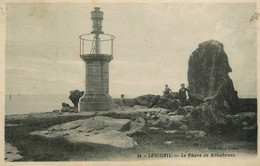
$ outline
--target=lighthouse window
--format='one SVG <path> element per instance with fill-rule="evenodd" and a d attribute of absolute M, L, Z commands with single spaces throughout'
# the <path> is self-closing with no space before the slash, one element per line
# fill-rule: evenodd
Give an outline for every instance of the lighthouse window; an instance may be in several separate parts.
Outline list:
<path fill-rule="evenodd" d="M 101 21 L 99 20 L 93 20 L 93 25 L 96 26 L 101 26 Z"/>

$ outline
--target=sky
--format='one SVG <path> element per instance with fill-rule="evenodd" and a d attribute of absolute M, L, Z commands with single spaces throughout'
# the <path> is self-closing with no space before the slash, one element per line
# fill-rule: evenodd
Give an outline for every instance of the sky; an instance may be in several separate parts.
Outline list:
<path fill-rule="evenodd" d="M 103 28 L 104 33 L 115 35 L 114 48 L 114 58 L 110 63 L 110 93 L 112 97 L 119 97 L 121 93 L 128 97 L 134 97 L 145 94 L 161 94 L 166 83 L 174 91 L 178 91 L 182 82 L 188 85 L 187 78 L 189 56 L 197 48 L 199 43 L 212 39 L 220 41 L 223 45 L 233 71 L 229 74 L 240 97 L 256 97 L 257 64 L 256 59 L 256 21 L 250 22 L 250 17 L 256 12 L 256 3 L 195 3 L 191 4 L 185 3 L 130 3 L 94 4 L 72 3 L 9 3 L 6 7 L 7 20 L 6 27 L 6 94 L 32 94 L 36 95 L 47 94 L 69 94 L 70 90 L 77 89 L 84 90 L 85 78 L 85 66 L 79 55 L 79 35 L 92 32 L 92 23 L 90 19 L 90 12 L 98 5 L 104 13 Z"/>

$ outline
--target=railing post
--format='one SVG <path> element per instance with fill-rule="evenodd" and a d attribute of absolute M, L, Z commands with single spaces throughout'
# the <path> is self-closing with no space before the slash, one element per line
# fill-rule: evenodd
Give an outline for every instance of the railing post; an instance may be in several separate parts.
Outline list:
<path fill-rule="evenodd" d="M 113 57 L 113 37 L 111 35 L 111 54 Z"/>
<path fill-rule="evenodd" d="M 83 48 L 82 52 L 84 55 L 84 38 L 83 41 Z"/>
<path fill-rule="evenodd" d="M 82 43 L 81 38 L 80 36 L 80 56 L 81 54 L 81 50 L 82 52 L 81 47 Z"/>

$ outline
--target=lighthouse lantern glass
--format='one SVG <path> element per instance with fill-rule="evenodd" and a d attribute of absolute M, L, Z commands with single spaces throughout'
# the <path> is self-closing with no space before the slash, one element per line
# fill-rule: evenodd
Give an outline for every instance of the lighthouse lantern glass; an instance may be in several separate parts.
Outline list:
<path fill-rule="evenodd" d="M 102 30 L 102 20 L 93 20 L 93 31 L 96 32 L 101 32 Z"/>

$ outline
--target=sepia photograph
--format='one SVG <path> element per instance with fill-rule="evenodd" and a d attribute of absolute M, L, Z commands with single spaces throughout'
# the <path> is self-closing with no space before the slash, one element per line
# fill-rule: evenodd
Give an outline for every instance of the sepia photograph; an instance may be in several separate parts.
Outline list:
<path fill-rule="evenodd" d="M 1 9 L 1 25 L 5 24 L 4 63 L 4 106 L 2 111 L 4 140 L 3 139 L 4 155 L 3 162 L 69 162 L 74 161 L 89 162 L 112 161 L 169 161 L 203 159 L 226 159 L 230 161 L 241 159 L 245 160 L 256 159 L 258 155 L 257 94 L 257 36 L 259 17 L 257 2 L 200 2 L 192 3 L 170 2 L 97 3 L 92 1 L 87 3 L 77 2 L 39 2 L 7 2 Z"/>

